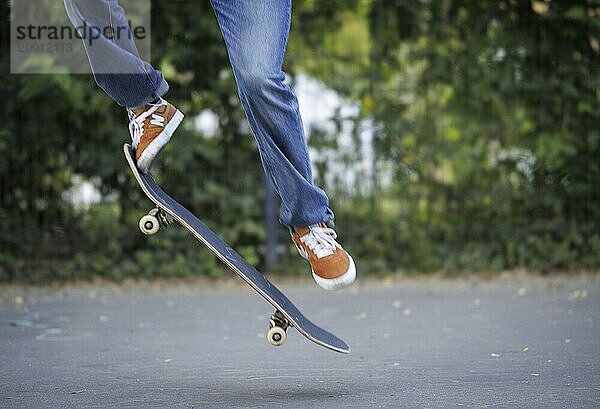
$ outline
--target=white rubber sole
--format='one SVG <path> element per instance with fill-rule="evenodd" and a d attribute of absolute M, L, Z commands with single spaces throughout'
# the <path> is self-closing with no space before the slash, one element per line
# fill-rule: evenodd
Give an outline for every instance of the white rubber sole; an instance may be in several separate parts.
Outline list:
<path fill-rule="evenodd" d="M 154 159 L 169 141 L 176 130 L 184 118 L 184 114 L 178 110 L 167 124 L 164 129 L 146 148 L 138 160 L 137 166 L 141 173 L 148 173 L 150 167 Z"/>
<path fill-rule="evenodd" d="M 341 276 L 336 278 L 330 279 L 323 278 L 317 275 L 313 272 L 312 274 L 315 281 L 320 287 L 326 290 L 334 290 L 342 288 L 351 285 L 355 281 L 356 275 L 356 269 L 354 261 L 348 253 L 349 261 L 349 267 L 347 272 Z"/>

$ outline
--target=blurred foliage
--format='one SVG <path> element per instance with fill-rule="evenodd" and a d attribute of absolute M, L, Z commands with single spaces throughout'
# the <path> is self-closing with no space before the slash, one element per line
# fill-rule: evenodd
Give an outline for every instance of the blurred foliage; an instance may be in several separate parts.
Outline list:
<path fill-rule="evenodd" d="M 311 148 L 324 154 L 315 156 L 316 177 L 331 195 L 339 234 L 356 258 L 361 273 L 501 270 L 521 267 L 539 271 L 597 269 L 600 265 L 600 6 L 591 1 L 341 0 L 324 2 L 295 0 L 286 71 L 310 75 L 359 106 L 356 116 L 331 118 L 337 133 L 345 123 L 352 123 L 352 151 L 337 150 L 336 134 L 322 129 L 309 130 Z M 1 3 L 0 94 L 4 102 L 0 134 L 0 279 L 11 281 L 103 277 L 219 275 L 226 270 L 182 229 L 172 228 L 148 239 L 139 233 L 136 220 L 151 207 L 135 183 L 121 153 L 121 144 L 128 139 L 125 114 L 96 87 L 90 76 L 40 75 L 9 75 L 9 3 Z M 263 223 L 263 183 L 258 154 L 241 108 L 221 35 L 208 2 L 154 0 L 152 9 L 153 63 L 161 69 L 171 85 L 170 97 L 188 116 L 152 172 L 168 192 L 210 225 L 254 264 L 260 265 L 265 234 Z M 91 183 L 102 193 L 102 200 L 88 207 L 72 205 L 72 188 L 81 180 Z M 217 115 L 219 125 L 215 135 L 202 135 L 193 125 L 195 116 L 207 110 Z M 356 176 L 350 187 L 345 180 L 328 179 L 330 154 Z M 307 271 L 290 249 L 281 259 L 277 272 Z M 356 170 L 356 162 L 371 160 L 371 170 Z M 368 129 L 370 150 L 360 135 Z"/>
<path fill-rule="evenodd" d="M 375 253 L 368 251 L 358 258 L 377 259 L 377 268 L 386 271 L 401 266 L 409 270 L 495 270 L 522 267 L 538 270 L 597 268 L 599 264 L 600 178 L 600 92 L 600 5 L 587 1 L 419 1 L 385 0 L 373 3 L 368 15 L 372 40 L 372 59 L 365 71 L 363 84 L 353 90 L 355 96 L 371 103 L 363 105 L 363 116 L 376 119 L 374 145 L 378 164 L 393 163 L 393 184 L 387 188 L 373 191 L 375 212 L 365 214 L 363 224 L 373 226 L 366 234 L 370 241 L 385 243 Z"/>

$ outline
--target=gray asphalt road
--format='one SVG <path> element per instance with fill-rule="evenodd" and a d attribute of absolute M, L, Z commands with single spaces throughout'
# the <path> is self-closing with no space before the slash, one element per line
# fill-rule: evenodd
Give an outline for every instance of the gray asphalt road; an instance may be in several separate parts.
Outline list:
<path fill-rule="evenodd" d="M 599 408 L 600 404 L 600 276 L 536 278 L 508 276 L 488 281 L 466 280 L 418 280 L 363 283 L 346 292 L 326 293 L 307 283 L 281 283 L 281 287 L 310 318 L 347 341 L 352 347 L 351 355 L 342 355 L 317 347 L 290 329 L 287 343 L 279 348 L 269 346 L 264 337 L 270 307 L 253 292 L 236 281 L 209 287 L 199 284 L 143 285 L 86 285 L 52 289 L 0 287 L 0 408 L 197 408 L 212 407 L 235 408 L 451 408 L 455 407 L 498 408 Z"/>

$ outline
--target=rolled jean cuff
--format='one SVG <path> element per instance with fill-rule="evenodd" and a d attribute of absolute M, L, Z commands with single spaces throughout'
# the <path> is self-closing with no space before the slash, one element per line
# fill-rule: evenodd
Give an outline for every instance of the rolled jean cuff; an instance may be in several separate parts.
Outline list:
<path fill-rule="evenodd" d="M 147 97 L 141 100 L 141 102 L 137 104 L 133 107 L 126 107 L 129 109 L 134 109 L 142 107 L 147 105 L 155 101 L 159 98 L 163 97 L 169 90 L 169 85 L 167 81 L 163 78 L 161 78 L 161 81 L 158 87 L 154 92 L 154 93 Z"/>
<path fill-rule="evenodd" d="M 292 233 L 295 227 L 306 227 L 323 223 L 330 228 L 335 228 L 335 217 L 331 209 L 327 208 L 326 215 L 324 218 L 318 219 L 314 219 L 318 221 L 310 222 L 296 220 L 297 223 L 294 223 L 294 221 L 287 221 L 283 220 L 282 216 L 279 217 L 279 223 L 284 226 L 288 228 Z"/>

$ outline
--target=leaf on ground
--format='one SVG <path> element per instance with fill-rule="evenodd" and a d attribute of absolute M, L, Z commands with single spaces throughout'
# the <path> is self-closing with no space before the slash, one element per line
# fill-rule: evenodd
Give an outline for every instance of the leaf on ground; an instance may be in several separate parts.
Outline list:
<path fill-rule="evenodd" d="M 574 301 L 579 299 L 583 299 L 587 297 L 588 295 L 589 294 L 587 289 L 583 289 L 579 290 L 576 290 L 570 293 L 568 297 L 569 300 Z"/>

